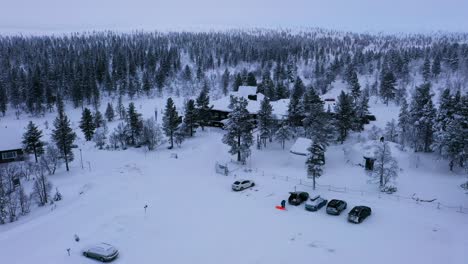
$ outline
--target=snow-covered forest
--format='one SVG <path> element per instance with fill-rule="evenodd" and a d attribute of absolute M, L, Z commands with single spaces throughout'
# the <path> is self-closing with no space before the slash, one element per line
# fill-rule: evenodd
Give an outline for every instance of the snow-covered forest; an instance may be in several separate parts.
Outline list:
<path fill-rule="evenodd" d="M 188 261 L 210 263 L 224 258 L 223 263 L 287 263 L 306 260 L 321 249 L 316 258 L 324 263 L 336 263 L 363 254 L 364 250 L 353 242 L 363 235 L 363 245 L 377 252 L 363 258 L 365 263 L 411 260 L 415 263 L 447 260 L 451 263 L 463 263 L 463 249 L 468 246 L 467 233 L 468 221 L 468 33 L 410 34 L 361 34 L 321 29 L 294 30 L 252 29 L 197 32 L 97 32 L 36 36 L 0 35 L 0 188 L 0 257 L 22 245 L 28 236 L 39 237 L 57 226 L 59 239 L 44 243 L 18 263 L 51 257 L 51 263 L 81 263 L 81 241 L 72 241 L 77 232 L 87 244 L 106 239 L 118 246 L 122 254 L 116 261 L 150 263 L 150 256 L 134 250 L 152 251 L 150 242 L 158 246 L 162 262 L 184 263 Z M 287 212 L 276 212 L 274 207 L 295 190 L 307 191 L 310 195 L 347 200 L 349 206 L 372 205 L 372 216 L 356 229 L 321 214 L 311 216 L 300 207 L 288 207 Z M 231 192 L 230 185 L 235 179 L 255 180 L 255 187 L 236 193 Z M 246 250 L 246 260 L 231 255 L 233 250 Z M 375 242 L 388 235 L 390 240 L 381 247 Z M 176 254 L 176 249 L 186 251 L 186 257 Z M 329 235 L 320 228 L 336 229 Z M 395 246 L 392 255 L 384 248 Z M 32 246 L 38 243 L 34 239 L 26 243 Z M 94 215 L 97 223 L 87 223 Z M 220 247 L 218 239 L 227 244 Z"/>

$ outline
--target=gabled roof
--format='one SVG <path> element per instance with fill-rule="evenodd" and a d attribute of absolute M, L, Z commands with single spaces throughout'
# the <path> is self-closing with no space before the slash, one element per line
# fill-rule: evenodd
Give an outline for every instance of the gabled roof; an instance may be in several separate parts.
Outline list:
<path fill-rule="evenodd" d="M 310 147 L 312 140 L 310 139 L 304 138 L 299 136 L 293 145 L 290 149 L 290 152 L 297 155 L 306 156 L 308 155 L 308 150 L 306 150 Z"/>

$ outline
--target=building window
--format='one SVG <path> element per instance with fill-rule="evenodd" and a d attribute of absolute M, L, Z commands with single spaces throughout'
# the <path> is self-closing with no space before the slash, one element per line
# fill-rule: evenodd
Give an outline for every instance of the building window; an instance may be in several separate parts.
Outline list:
<path fill-rule="evenodd" d="M 13 159 L 17 158 L 17 153 L 14 151 L 10 151 L 12 152 L 8 152 L 2 153 L 2 159 L 6 160 L 7 159 Z"/>

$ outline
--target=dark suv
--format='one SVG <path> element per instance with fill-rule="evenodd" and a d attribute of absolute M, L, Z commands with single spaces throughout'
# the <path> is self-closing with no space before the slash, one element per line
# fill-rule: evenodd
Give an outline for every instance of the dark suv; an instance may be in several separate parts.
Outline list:
<path fill-rule="evenodd" d="M 348 217 L 348 221 L 354 223 L 360 223 L 369 216 L 371 215 L 371 208 L 370 208 L 366 206 L 356 206 L 349 212 Z"/>
<path fill-rule="evenodd" d="M 327 213 L 333 215 L 340 215 L 342 211 L 343 211 L 347 208 L 347 204 L 346 202 L 341 200 L 333 199 L 328 204 L 326 210 Z"/>
<path fill-rule="evenodd" d="M 306 192 L 290 192 L 290 195 L 288 199 L 288 203 L 292 205 L 298 206 L 299 205 L 303 202 L 307 201 L 309 197 L 309 194 Z"/>

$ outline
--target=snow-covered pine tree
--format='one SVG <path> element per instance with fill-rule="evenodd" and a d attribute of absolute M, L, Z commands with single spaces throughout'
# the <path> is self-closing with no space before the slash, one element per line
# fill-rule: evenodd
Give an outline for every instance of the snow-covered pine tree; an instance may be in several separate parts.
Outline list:
<path fill-rule="evenodd" d="M 426 57 L 422 66 L 422 68 L 421 70 L 424 81 L 427 82 L 430 80 L 431 76 L 431 65 L 430 61 L 428 57 Z"/>
<path fill-rule="evenodd" d="M 385 139 L 391 142 L 397 143 L 398 135 L 397 131 L 398 129 L 396 121 L 393 118 L 392 120 L 386 123 L 385 132 Z"/>
<path fill-rule="evenodd" d="M 105 115 L 108 122 L 112 122 L 114 119 L 115 115 L 113 107 L 111 103 L 108 103 L 106 108 Z"/>
<path fill-rule="evenodd" d="M 195 132 L 195 127 L 197 120 L 197 112 L 195 108 L 195 103 L 193 99 L 191 99 L 186 102 L 185 107 L 185 112 L 183 122 L 185 125 L 186 130 L 187 128 L 187 136 L 188 136 L 192 137 Z"/>
<path fill-rule="evenodd" d="M 284 120 L 278 129 L 275 134 L 275 138 L 279 143 L 280 141 L 283 150 L 284 150 L 286 141 L 291 139 L 293 135 L 292 129 L 290 127 Z"/>
<path fill-rule="evenodd" d="M 82 111 L 82 116 L 79 127 L 80 127 L 85 137 L 85 141 L 90 141 L 93 137 L 96 126 L 93 116 L 89 108 L 84 108 L 83 113 Z"/>
<path fill-rule="evenodd" d="M 288 98 L 289 94 L 289 92 L 287 88 L 282 82 L 278 82 L 276 87 L 275 90 L 275 95 L 276 99 L 283 99 Z"/>
<path fill-rule="evenodd" d="M 428 83 L 416 87 L 414 95 L 413 93 L 412 101 L 409 113 L 410 113 L 410 123 L 413 124 L 413 134 L 412 138 L 415 151 L 422 151 L 427 152 L 431 151 L 431 146 L 433 139 L 433 128 L 435 121 L 435 109 L 432 100 L 432 95 L 430 92 L 431 85 Z"/>
<path fill-rule="evenodd" d="M 313 87 L 310 87 L 306 93 L 304 94 L 304 98 L 303 102 L 305 111 L 305 117 L 303 122 L 305 131 L 305 136 L 311 139 L 316 142 L 320 142 L 324 151 L 332 139 L 333 135 L 331 124 L 331 115 L 325 112 L 324 105 L 323 101 L 320 98 Z"/>
<path fill-rule="evenodd" d="M 264 147 L 266 147 L 266 139 L 271 137 L 273 133 L 274 128 L 273 109 L 272 105 L 271 105 L 269 100 L 267 96 L 261 101 L 260 108 L 258 114 L 258 120 L 259 130 L 260 136 L 263 142 Z"/>
<path fill-rule="evenodd" d="M 361 95 L 361 86 L 360 86 L 356 71 L 353 70 L 349 77 L 348 83 L 350 87 L 351 91 L 351 95 L 356 103 L 357 103 Z"/>
<path fill-rule="evenodd" d="M 167 100 L 166 107 L 163 118 L 163 129 L 167 137 L 169 137 L 170 147 L 168 148 L 172 149 L 174 145 L 174 134 L 177 129 L 178 128 L 180 123 L 178 113 L 174 104 L 173 100 L 169 97 Z"/>
<path fill-rule="evenodd" d="M 306 161 L 308 178 L 312 178 L 313 180 L 313 190 L 315 190 L 316 184 L 316 178 L 317 178 L 321 176 L 323 172 L 323 168 L 325 157 L 324 158 L 325 151 L 321 143 L 320 142 L 312 141 L 311 145 L 308 149 L 308 157 Z"/>
<path fill-rule="evenodd" d="M 1 112 L 4 117 L 7 109 L 8 101 L 6 90 L 6 89 L 2 82 L 0 80 L 0 112 Z"/>
<path fill-rule="evenodd" d="M 288 107 L 288 120 L 290 124 L 291 127 L 295 127 L 303 125 L 302 124 L 302 120 L 304 116 L 304 112 L 303 105 L 301 102 L 301 99 L 304 93 L 304 86 L 302 83 L 302 79 L 298 78 L 293 88 L 293 90 L 291 94 L 290 101 Z"/>
<path fill-rule="evenodd" d="M 253 72 L 249 72 L 247 76 L 247 80 L 246 81 L 248 86 L 257 86 L 257 81 L 255 76 Z"/>
<path fill-rule="evenodd" d="M 103 117 L 101 112 L 99 110 L 96 110 L 95 114 L 94 112 L 94 119 L 95 127 L 98 128 L 106 126 L 105 121 Z"/>
<path fill-rule="evenodd" d="M 353 127 L 353 125 L 356 119 L 355 110 L 353 105 L 353 101 L 351 97 L 343 91 L 342 91 L 338 98 L 335 108 L 336 127 L 338 131 L 338 140 L 343 144 L 347 137 L 349 132 Z"/>
<path fill-rule="evenodd" d="M 140 112 L 138 113 L 133 102 L 131 102 L 128 107 L 127 118 L 127 123 L 129 131 L 130 140 L 130 144 L 134 146 L 134 145 L 138 144 L 142 133 L 143 127 L 143 123 Z"/>
<path fill-rule="evenodd" d="M 118 99 L 118 102 L 117 109 L 120 119 L 121 120 L 125 120 L 126 118 L 126 116 L 127 112 L 123 103 L 123 99 L 121 95 L 120 95 Z"/>
<path fill-rule="evenodd" d="M 227 95 L 228 91 L 229 84 L 230 80 L 230 73 L 228 69 L 226 68 L 222 76 L 222 91 L 224 95 Z"/>
<path fill-rule="evenodd" d="M 459 167 L 464 167 L 466 163 L 468 146 L 468 95 L 461 97 L 459 91 L 455 96 L 451 96 L 445 90 L 441 97 L 440 107 L 438 113 L 435 127 L 434 140 L 432 147 L 437 150 L 441 156 L 449 161 L 449 167 L 452 172 L 454 165 L 458 163 Z"/>
<path fill-rule="evenodd" d="M 107 136 L 107 127 L 103 126 L 96 129 L 94 134 L 93 137 L 93 141 L 99 149 L 103 149 L 104 145 L 105 147 Z"/>
<path fill-rule="evenodd" d="M 379 183 L 379 188 L 383 189 L 390 181 L 395 179 L 398 175 L 399 168 L 396 159 L 392 156 L 390 147 L 387 141 L 381 142 L 380 141 L 375 143 L 376 150 L 375 155 L 374 168 L 371 177 Z"/>
<path fill-rule="evenodd" d="M 388 105 L 389 101 L 395 98 L 395 87 L 396 79 L 394 75 L 391 71 L 386 71 L 388 72 L 384 73 L 381 81 L 380 90 L 380 94 L 386 104 Z"/>
<path fill-rule="evenodd" d="M 236 73 L 235 79 L 233 83 L 233 91 L 236 92 L 239 90 L 239 86 L 242 86 L 243 84 L 243 80 L 240 73 L 238 73 L 237 75 Z"/>
<path fill-rule="evenodd" d="M 355 105 L 356 117 L 354 128 L 354 130 L 359 131 L 363 131 L 364 129 L 364 125 L 368 122 L 367 117 L 370 113 L 369 112 L 369 97 L 367 94 L 363 93 L 357 100 Z"/>
<path fill-rule="evenodd" d="M 223 137 L 222 142 L 230 146 L 229 154 L 233 155 L 237 155 L 237 161 L 245 163 L 246 159 L 250 156 L 250 147 L 252 146 L 253 142 L 252 130 L 253 128 L 250 115 L 247 109 L 248 101 L 244 98 L 241 97 L 239 98 L 231 96 L 230 101 L 230 107 L 232 111 L 229 113 L 227 123 L 225 127 L 227 133 Z"/>
<path fill-rule="evenodd" d="M 174 133 L 174 142 L 180 147 L 183 142 L 186 138 L 188 133 L 188 129 L 185 124 L 186 123 L 182 123 L 176 130 Z"/>
<path fill-rule="evenodd" d="M 197 113 L 197 120 L 199 124 L 202 128 L 202 131 L 204 131 L 204 127 L 210 122 L 211 118 L 210 109 L 211 111 L 209 104 L 210 104 L 210 100 L 208 88 L 207 86 L 204 86 L 199 95 L 196 99 Z"/>
<path fill-rule="evenodd" d="M 399 144 L 401 144 L 403 148 L 406 146 L 407 142 L 409 142 L 411 133 L 410 132 L 411 128 L 409 111 L 408 110 L 408 105 L 406 99 L 403 98 L 402 102 L 401 103 L 398 121 L 398 132 Z"/>
<path fill-rule="evenodd" d="M 27 126 L 26 131 L 23 135 L 23 142 L 22 140 L 23 148 L 27 154 L 34 154 L 36 164 L 38 161 L 38 156 L 39 156 L 44 153 L 44 142 L 41 140 L 42 136 L 42 131 L 38 129 L 38 127 L 31 121 L 30 121 Z"/>
<path fill-rule="evenodd" d="M 74 157 L 72 149 L 74 140 L 76 139 L 76 135 L 73 131 L 70 125 L 70 121 L 64 112 L 63 113 L 63 106 L 58 108 L 62 110 L 62 111 L 59 111 L 58 115 L 54 121 L 54 128 L 52 131 L 52 138 L 57 147 L 60 151 L 65 162 L 66 166 L 66 170 L 69 171 L 69 167 L 68 163 L 73 161 Z"/>
<path fill-rule="evenodd" d="M 433 62 L 431 70 L 434 78 L 437 78 L 441 72 L 441 63 L 440 56 L 438 55 L 436 55 Z"/>

